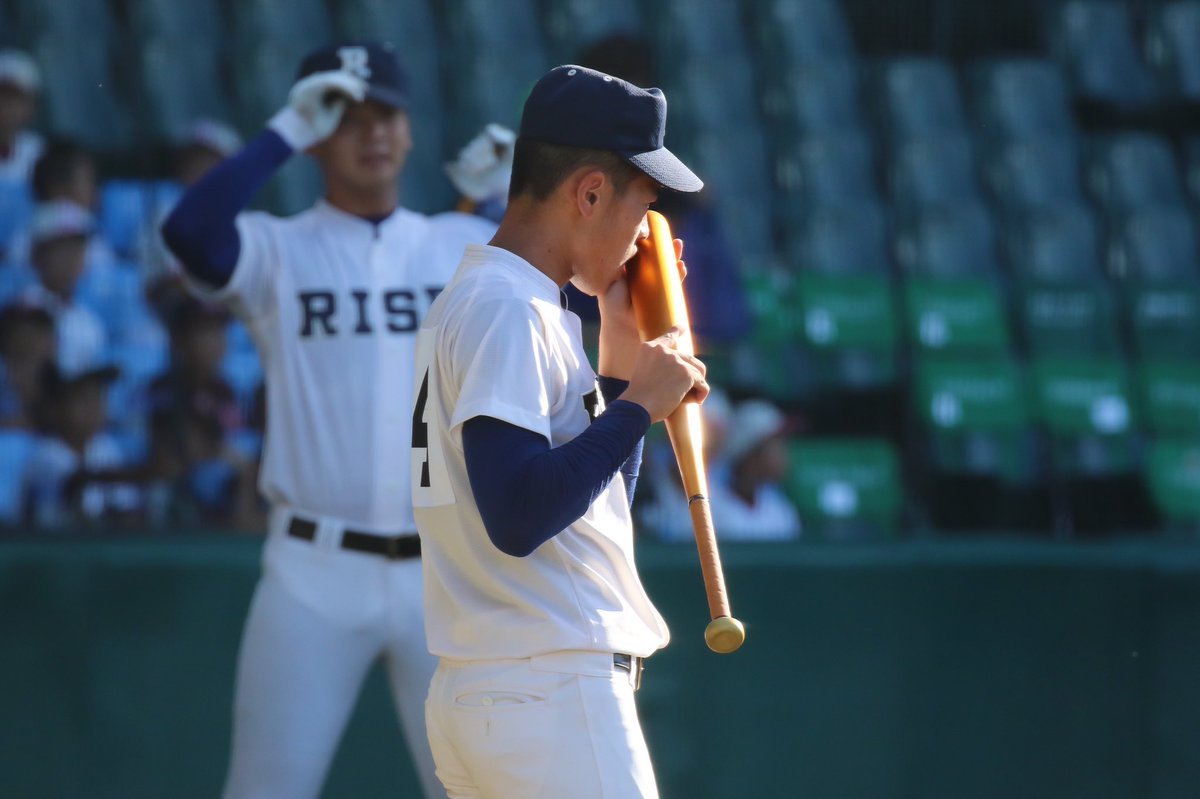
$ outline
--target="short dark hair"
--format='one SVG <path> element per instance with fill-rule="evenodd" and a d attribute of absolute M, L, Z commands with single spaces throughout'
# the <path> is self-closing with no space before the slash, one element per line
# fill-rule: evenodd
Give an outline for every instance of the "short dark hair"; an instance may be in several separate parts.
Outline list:
<path fill-rule="evenodd" d="M 547 143 L 519 138 L 515 144 L 509 194 L 510 201 L 522 195 L 529 195 L 538 200 L 545 200 L 574 172 L 582 167 L 591 167 L 602 170 L 612 181 L 618 193 L 622 193 L 635 178 L 643 173 L 615 152 Z"/>
<path fill-rule="evenodd" d="M 50 144 L 36 162 L 31 174 L 31 186 L 35 198 L 40 201 L 48 200 L 53 196 L 55 189 L 69 182 L 74 176 L 76 171 L 83 166 L 94 164 L 94 160 L 90 152 L 73 142 L 61 140 Z"/>

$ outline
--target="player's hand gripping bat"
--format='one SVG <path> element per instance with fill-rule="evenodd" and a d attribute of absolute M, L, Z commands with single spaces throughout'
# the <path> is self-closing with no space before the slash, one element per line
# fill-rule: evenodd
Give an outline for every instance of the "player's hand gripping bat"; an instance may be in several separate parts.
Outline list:
<path fill-rule="evenodd" d="M 729 653 L 739 649 L 745 638 L 744 625 L 731 615 L 709 502 L 706 470 L 703 458 L 703 440 L 699 404 L 685 400 L 666 420 L 666 427 L 678 462 L 694 528 L 711 619 L 705 631 L 705 638 L 709 648 L 718 653 Z M 665 217 L 654 211 L 648 211 L 650 237 L 639 241 L 637 254 L 628 266 L 628 278 L 633 308 L 640 337 L 644 341 L 654 340 L 675 326 L 683 331 L 678 340 L 679 351 L 694 355 L 694 346 L 670 228 Z"/>

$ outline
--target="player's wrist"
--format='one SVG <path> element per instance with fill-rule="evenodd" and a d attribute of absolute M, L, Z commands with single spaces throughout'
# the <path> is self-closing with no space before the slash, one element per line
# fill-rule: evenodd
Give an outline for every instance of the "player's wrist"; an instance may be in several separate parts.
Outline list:
<path fill-rule="evenodd" d="M 281 109 L 269 120 L 267 127 L 277 133 L 294 152 L 301 152 L 316 143 L 319 139 L 316 131 L 309 120 L 289 105 Z"/>

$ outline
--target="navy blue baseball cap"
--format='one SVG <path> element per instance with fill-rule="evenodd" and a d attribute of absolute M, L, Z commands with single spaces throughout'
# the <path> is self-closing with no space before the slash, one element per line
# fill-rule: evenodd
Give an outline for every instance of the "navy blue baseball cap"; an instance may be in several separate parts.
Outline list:
<path fill-rule="evenodd" d="M 703 188 L 703 182 L 671 152 L 663 146 L 667 111 L 665 95 L 657 88 L 643 89 L 614 76 L 576 65 L 554 67 L 535 84 L 524 105 L 519 136 L 526 140 L 614 152 L 666 188 L 682 192 L 695 192 Z"/>
<path fill-rule="evenodd" d="M 347 42 L 319 48 L 304 57 L 297 72 L 297 80 L 318 72 L 333 71 L 343 71 L 363 79 L 367 82 L 366 98 L 402 110 L 407 110 L 409 105 L 409 79 L 391 43 L 369 42 Z"/>

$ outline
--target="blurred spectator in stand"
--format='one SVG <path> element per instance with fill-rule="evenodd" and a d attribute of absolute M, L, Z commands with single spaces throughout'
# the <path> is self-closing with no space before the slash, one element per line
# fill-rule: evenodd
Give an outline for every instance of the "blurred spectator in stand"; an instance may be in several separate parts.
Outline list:
<path fill-rule="evenodd" d="M 142 495 L 135 483 L 136 475 L 128 470 L 119 446 L 104 430 L 107 418 L 107 390 L 118 375 L 117 367 L 93 365 L 76 370 L 64 370 L 51 366 L 44 374 L 39 414 L 45 434 L 37 442 L 26 471 L 26 503 L 29 523 L 43 528 L 77 527 L 88 524 L 117 524 L 141 521 Z"/>
<path fill-rule="evenodd" d="M 230 526 L 241 530 L 262 532 L 265 528 L 265 514 L 258 503 L 255 483 L 257 466 L 228 445 L 222 422 L 216 414 L 196 408 L 156 411 L 151 418 L 151 441 L 146 490 L 147 520 L 155 528 L 175 528 L 202 525 Z"/>
<path fill-rule="evenodd" d="M 39 204 L 35 209 L 31 233 L 31 258 L 37 282 L 25 289 L 19 296 L 20 304 L 43 308 L 54 319 L 57 333 L 57 358 L 59 366 L 71 373 L 106 357 L 108 342 L 105 327 L 95 312 L 76 301 L 76 289 L 85 268 L 88 238 L 94 229 L 94 220 L 90 212 L 68 200 Z"/>
<path fill-rule="evenodd" d="M 148 505 L 153 525 L 227 524 L 246 529 L 264 529 L 263 519 L 257 512 L 254 463 L 231 446 L 231 437 L 245 425 L 235 392 L 221 375 L 221 365 L 227 351 L 229 315 L 222 307 L 185 296 L 167 315 L 171 341 L 171 358 L 168 370 L 149 385 L 147 406 L 151 415 L 151 446 L 150 469 L 152 476 Z"/>
<path fill-rule="evenodd" d="M 783 540 L 799 538 L 802 525 L 797 510 L 786 496 L 781 485 L 789 468 L 786 443 L 789 427 L 787 417 L 775 406 L 763 400 L 751 399 L 737 404 L 730 418 L 725 454 L 729 467 L 710 480 L 711 505 L 715 528 L 720 538 L 738 540 Z"/>
<path fill-rule="evenodd" d="M 43 374 L 54 361 L 56 346 L 55 323 L 49 313 L 42 308 L 14 305 L 0 309 L 0 428 L 32 429 L 34 425 L 34 412 L 39 408 Z"/>
<path fill-rule="evenodd" d="M 197 412 L 217 420 L 223 435 L 242 427 L 243 419 L 234 391 L 221 374 L 221 365 L 227 350 L 227 332 L 230 316 L 222 307 L 188 297 L 182 300 L 168 316 L 171 346 L 171 357 L 168 371 L 151 382 L 148 393 L 148 406 L 152 414 L 164 413 L 182 418 L 188 412 Z"/>
<path fill-rule="evenodd" d="M 31 178 L 34 200 L 39 205 L 46 203 L 62 201 L 73 203 L 91 213 L 95 212 L 99 196 L 97 169 L 93 155 L 80 145 L 63 140 L 50 143 L 35 164 Z M 117 259 L 111 248 L 94 228 L 88 240 L 86 262 L 90 267 L 103 269 L 112 265 Z"/>
<path fill-rule="evenodd" d="M 22 248 L 19 238 L 27 223 L 32 202 L 29 181 L 34 164 L 41 154 L 44 146 L 41 137 L 29 128 L 36 114 L 41 84 L 40 72 L 32 58 L 23 52 L 10 49 L 0 49 L 0 263 L 10 261 Z"/>
<path fill-rule="evenodd" d="M 641 526 L 651 535 L 666 541 L 691 541 L 694 535 L 687 497 L 684 491 L 676 458 L 668 438 L 660 437 L 647 441 L 634 509 Z M 723 391 L 714 386 L 701 406 L 704 455 L 707 476 L 710 483 L 723 479 L 728 467 L 724 452 L 732 406 Z"/>
<path fill-rule="evenodd" d="M 740 269 L 734 248 L 730 245 L 711 204 L 710 193 L 707 188 L 693 195 L 664 191 L 655 206 L 670 222 L 673 235 L 685 242 L 683 257 L 689 269 L 685 288 L 698 354 L 711 360 L 725 347 L 737 342 L 750 333 L 752 320 L 740 277 Z M 580 55 L 579 64 L 622 78 L 638 86 L 649 87 L 659 85 L 654 71 L 649 43 L 641 37 L 615 33 L 596 41 Z M 570 308 L 588 321 L 598 320 L 595 300 L 568 287 Z M 710 374 L 714 376 L 716 363 L 709 362 Z"/>

